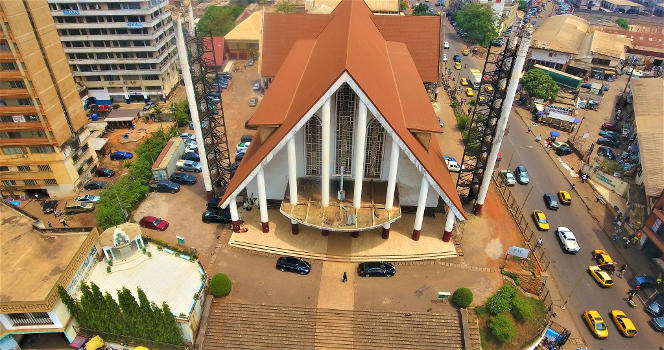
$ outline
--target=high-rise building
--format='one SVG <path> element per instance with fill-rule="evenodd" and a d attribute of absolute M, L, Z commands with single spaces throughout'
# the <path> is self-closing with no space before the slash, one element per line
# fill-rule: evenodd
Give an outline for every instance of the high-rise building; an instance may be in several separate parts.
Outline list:
<path fill-rule="evenodd" d="M 57 31 L 77 84 L 88 88 L 88 98 L 84 98 L 84 103 L 106 104 L 137 101 L 164 100 L 179 81 L 179 76 L 175 62 L 177 58 L 174 27 L 170 12 L 165 9 L 168 4 L 168 0 L 114 0 L 110 1 L 96 0 L 48 0 L 49 5 Z"/>
<path fill-rule="evenodd" d="M 79 90 L 74 82 L 46 0 L 24 1 L 0 0 L 0 190 L 3 195 L 63 195 L 72 193 L 90 177 L 90 172 L 98 163 L 96 154 L 87 144 L 90 134 L 85 127 L 87 118 L 80 102 Z"/>

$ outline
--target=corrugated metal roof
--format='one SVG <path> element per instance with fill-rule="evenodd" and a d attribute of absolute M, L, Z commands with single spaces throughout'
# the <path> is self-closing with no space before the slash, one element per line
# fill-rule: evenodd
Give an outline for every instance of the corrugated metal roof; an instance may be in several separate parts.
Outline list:
<path fill-rule="evenodd" d="M 594 31 L 592 35 L 592 41 L 590 49 L 591 53 L 597 53 L 611 57 L 622 59 L 625 60 L 625 49 L 631 45 L 631 39 L 620 35 L 607 33 L 600 31 Z"/>
<path fill-rule="evenodd" d="M 224 36 L 225 40 L 230 41 L 259 41 L 261 36 L 261 32 L 263 23 L 263 11 L 257 11 L 252 13 L 248 18 L 241 22 L 236 26 L 228 33 Z"/>
<path fill-rule="evenodd" d="M 546 19 L 535 31 L 530 45 L 537 48 L 575 54 L 579 54 L 582 45 L 589 28 L 588 22 L 581 18 L 566 13 L 565 15 L 553 16 Z"/>
<path fill-rule="evenodd" d="M 664 78 L 640 78 L 631 80 L 630 84 L 633 98 L 633 103 L 637 135 L 640 153 L 643 179 L 646 195 L 650 197 L 658 197 L 664 188 L 664 100 L 661 95 L 664 90 Z"/>

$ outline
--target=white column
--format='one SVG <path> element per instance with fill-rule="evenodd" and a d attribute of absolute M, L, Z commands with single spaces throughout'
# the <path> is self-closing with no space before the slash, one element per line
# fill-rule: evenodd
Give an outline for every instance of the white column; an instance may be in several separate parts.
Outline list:
<path fill-rule="evenodd" d="M 298 195 L 297 188 L 296 153 L 294 140 L 293 136 L 288 142 L 287 146 L 288 154 L 288 166 L 289 172 L 288 177 L 289 181 L 289 185 L 290 205 L 297 205 L 298 201 L 297 197 Z"/>
<path fill-rule="evenodd" d="M 399 147 L 395 139 L 392 140 L 390 158 L 389 165 L 388 182 L 386 195 L 385 210 L 391 210 L 393 206 L 394 197 L 396 185 L 396 181 L 397 173 L 399 158 Z"/>
<path fill-rule="evenodd" d="M 108 249 L 103 248 L 105 249 L 102 250 L 104 254 L 106 259 L 109 260 L 112 258 L 109 255 Z"/>
<path fill-rule="evenodd" d="M 361 205 L 361 198 L 364 173 L 365 153 L 366 138 L 367 116 L 367 106 L 361 101 L 359 101 L 359 108 L 357 120 L 357 126 L 355 138 L 354 172 L 354 195 L 353 204 L 354 208 L 359 208 Z"/>
<path fill-rule="evenodd" d="M 453 212 L 452 212 L 451 208 L 448 208 L 448 212 L 446 218 L 445 229 L 444 227 L 443 241 L 448 242 L 451 238 L 452 233 L 454 226 L 455 217 Z"/>
<path fill-rule="evenodd" d="M 330 192 L 329 188 L 330 182 L 330 162 L 331 140 L 330 134 L 331 124 L 330 111 L 331 113 L 331 100 L 328 98 L 323 105 L 322 109 L 321 124 L 321 136 L 322 140 L 321 151 L 322 155 L 321 170 L 321 205 L 325 207 L 329 206 L 329 200 Z"/>
<path fill-rule="evenodd" d="M 240 232 L 240 227 L 239 216 L 237 206 L 236 197 L 234 196 L 229 199 L 229 209 L 231 217 L 232 223 L 232 227 L 234 232 Z"/>
<path fill-rule="evenodd" d="M 489 154 L 487 159 L 487 163 L 478 194 L 474 209 L 474 213 L 479 215 L 484 204 L 495 166 L 498 151 L 499 151 L 504 135 L 519 81 L 521 72 L 523 68 L 530 43 L 530 33 L 526 31 L 522 37 L 506 93 L 500 118 L 497 124 L 495 137 Z"/>
<path fill-rule="evenodd" d="M 420 189 L 417 208 L 416 212 L 413 232 L 412 236 L 413 240 L 419 240 L 419 238 L 421 231 L 424 213 L 427 197 L 429 185 L 425 175 L 423 175 L 421 181 L 420 185 Z"/>
<path fill-rule="evenodd" d="M 212 186 L 207 160 L 206 152 L 198 112 L 196 99 L 187 56 L 187 50 L 184 41 L 184 37 L 182 31 L 182 19 L 178 17 L 176 34 L 177 38 L 176 42 L 182 74 L 185 86 L 185 90 L 187 98 L 197 144 L 200 157 L 200 162 L 202 169 L 203 180 L 208 199 L 211 199 L 213 195 Z"/>
<path fill-rule="evenodd" d="M 189 34 L 191 37 L 195 36 L 195 23 L 191 1 L 189 2 L 188 11 L 188 24 Z M 207 33 L 203 34 L 206 35 Z"/>
<path fill-rule="evenodd" d="M 267 204 L 265 183 L 264 172 L 262 168 L 261 168 L 258 173 L 256 177 L 257 184 L 258 190 L 259 203 L 260 217 L 263 229 L 263 232 L 267 233 L 269 231 L 268 220 Z"/>

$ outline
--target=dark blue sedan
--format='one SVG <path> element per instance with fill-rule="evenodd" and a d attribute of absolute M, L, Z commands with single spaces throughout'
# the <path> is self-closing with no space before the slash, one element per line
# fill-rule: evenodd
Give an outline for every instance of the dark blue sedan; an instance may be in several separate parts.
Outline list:
<path fill-rule="evenodd" d="M 133 158 L 133 154 L 129 152 L 123 152 L 117 151 L 119 152 L 114 152 L 110 154 L 110 159 L 113 160 L 118 160 L 131 159 Z"/>
<path fill-rule="evenodd" d="M 308 262 L 304 261 L 304 260 L 293 257 L 280 257 L 277 261 L 276 268 L 282 271 L 287 271 L 304 275 L 308 274 L 310 272 L 311 266 Z"/>

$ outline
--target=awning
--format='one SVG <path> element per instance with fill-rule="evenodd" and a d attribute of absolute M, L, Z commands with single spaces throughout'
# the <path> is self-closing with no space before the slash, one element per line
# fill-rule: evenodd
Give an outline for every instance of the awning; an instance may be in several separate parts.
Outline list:
<path fill-rule="evenodd" d="M 572 123 L 574 123 L 575 119 L 574 117 L 568 115 L 553 111 L 549 111 L 548 116 L 550 118 L 564 121 Z"/>
<path fill-rule="evenodd" d="M 86 345 L 86 350 L 96 350 L 104 346 L 105 345 L 103 339 L 99 336 L 98 335 L 90 339 Z"/>
<path fill-rule="evenodd" d="M 92 97 L 96 99 L 94 100 L 100 101 L 104 101 L 111 100 L 111 98 L 107 91 L 103 89 L 89 89 L 88 92 L 89 97 Z"/>

